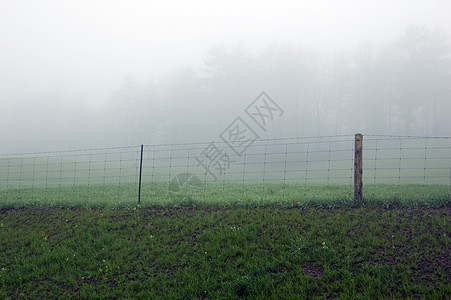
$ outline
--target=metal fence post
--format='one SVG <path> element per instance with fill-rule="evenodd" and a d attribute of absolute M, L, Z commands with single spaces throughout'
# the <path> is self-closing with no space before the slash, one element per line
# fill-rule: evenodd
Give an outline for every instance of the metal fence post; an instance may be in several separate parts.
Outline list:
<path fill-rule="evenodd" d="M 354 200 L 360 204 L 363 200 L 363 196 L 362 189 L 363 185 L 362 170 L 362 165 L 363 165 L 362 161 L 363 139 L 363 138 L 362 134 L 358 133 L 355 136 L 355 147 L 354 170 Z"/>
<path fill-rule="evenodd" d="M 143 152 L 143 145 L 141 145 L 140 163 L 139 180 L 138 198 L 138 204 L 140 204 L 141 196 L 141 188 L 142 172 L 142 168 Z"/>

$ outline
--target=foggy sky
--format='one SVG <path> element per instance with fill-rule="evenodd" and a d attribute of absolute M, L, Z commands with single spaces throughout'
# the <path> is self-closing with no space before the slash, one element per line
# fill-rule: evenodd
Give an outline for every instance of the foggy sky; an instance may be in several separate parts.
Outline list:
<path fill-rule="evenodd" d="M 48 130 L 56 124 L 47 124 L 46 115 L 52 112 L 39 110 L 41 102 L 57 102 L 61 120 L 82 107 L 87 107 L 94 112 L 102 111 L 127 78 L 131 77 L 141 84 L 159 84 L 174 70 L 190 67 L 200 69 L 209 50 L 218 45 L 230 46 L 240 41 L 245 43 L 251 56 L 258 56 L 269 44 L 290 45 L 316 51 L 325 57 L 331 57 L 335 54 L 353 50 L 363 43 L 370 42 L 379 48 L 401 36 L 409 23 L 440 31 L 447 35 L 451 35 L 451 2 L 446 0 L 418 1 L 406 0 L 350 1 L 198 1 L 46 1 L 0 0 L 0 130 L 0 153 L 17 149 L 10 145 L 16 142 L 31 151 L 57 147 L 54 140 L 38 148 L 23 141 L 27 122 L 34 126 L 30 133 Z M 264 89 L 256 86 L 255 96 Z M 51 94 L 53 99 L 47 99 Z"/>

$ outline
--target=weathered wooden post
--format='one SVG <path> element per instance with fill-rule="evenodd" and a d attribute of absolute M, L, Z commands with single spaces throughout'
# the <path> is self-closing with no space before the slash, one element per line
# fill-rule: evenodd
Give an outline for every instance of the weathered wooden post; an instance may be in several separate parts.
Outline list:
<path fill-rule="evenodd" d="M 362 189 L 363 185 L 362 170 L 362 154 L 363 142 L 363 138 L 362 134 L 358 133 L 355 136 L 355 147 L 354 170 L 354 200 L 360 204 L 363 200 L 363 196 Z"/>

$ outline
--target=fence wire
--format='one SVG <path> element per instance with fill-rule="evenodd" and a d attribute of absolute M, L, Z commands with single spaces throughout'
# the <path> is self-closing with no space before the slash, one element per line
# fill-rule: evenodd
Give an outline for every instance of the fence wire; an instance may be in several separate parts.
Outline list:
<path fill-rule="evenodd" d="M 235 201 L 314 201 L 330 200 L 334 201 L 351 200 L 353 196 L 354 156 L 354 135 L 255 140 L 239 152 L 226 142 L 209 142 L 155 145 L 143 145 L 141 204 L 146 204 L 183 201 L 190 203 L 216 201 L 228 202 Z M 25 153 L 0 155 L 0 201 L 4 206 L 19 203 L 47 204 L 72 203 L 76 205 L 94 203 L 131 203 L 137 201 L 140 157 L 140 146 L 123 147 L 54 152 Z M 363 165 L 364 199 L 438 199 L 449 201 L 451 182 L 451 137 L 426 137 L 365 135 L 363 142 Z"/>

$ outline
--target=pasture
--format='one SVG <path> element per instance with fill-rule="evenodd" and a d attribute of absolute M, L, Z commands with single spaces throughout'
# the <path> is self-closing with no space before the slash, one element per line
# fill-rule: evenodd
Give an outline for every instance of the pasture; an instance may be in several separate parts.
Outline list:
<path fill-rule="evenodd" d="M 152 184 L 143 184 L 141 191 L 141 198 L 140 207 L 145 208 L 236 208 L 245 207 L 249 208 L 262 207 L 303 208 L 311 207 L 326 208 L 348 208 L 357 206 L 390 208 L 391 206 L 412 208 L 423 207 L 428 208 L 451 207 L 450 187 L 446 185 L 364 185 L 364 202 L 357 205 L 353 199 L 353 187 L 348 185 L 331 185 L 275 184 L 271 183 L 261 184 L 215 183 L 202 184 L 195 186 L 186 184 L 173 191 L 172 184 L 164 183 L 154 183 Z M 137 184 L 129 184 L 113 185 L 102 184 L 86 186 L 67 186 L 40 188 L 28 188 L 0 190 L 0 208 L 34 208 L 38 207 L 61 208 L 86 208 L 131 209 L 137 205 L 138 197 Z"/>
<path fill-rule="evenodd" d="M 291 140 L 269 144 L 257 144 L 241 157 L 231 157 L 234 162 L 214 180 L 196 162 L 196 154 L 206 145 L 164 145 L 144 151 L 140 202 L 138 206 L 139 154 L 136 147 L 11 155 L 0 156 L 0 299 L 31 298 L 76 298 L 87 299 L 110 298 L 212 299 L 267 298 L 299 299 L 324 298 L 447 298 L 451 291 L 449 249 L 450 243 L 451 171 L 448 139 L 402 139 L 380 138 L 366 143 L 364 151 L 363 202 L 354 201 L 352 139 L 340 138 Z"/>
<path fill-rule="evenodd" d="M 451 289 L 449 281 L 450 208 L 354 208 L 342 209 L 259 207 L 255 208 L 149 209 L 135 207 L 131 209 L 76 209 L 42 208 L 0 209 L 0 299 L 30 298 L 159 298 L 163 299 L 260 298 L 310 299 L 314 297 L 325 298 L 416 298 L 443 299 L 449 296 Z"/>

